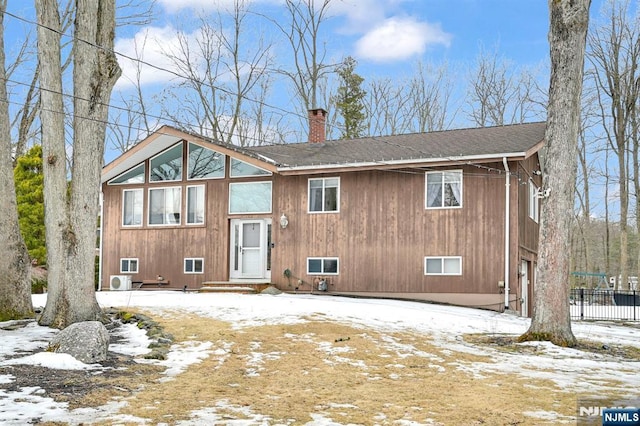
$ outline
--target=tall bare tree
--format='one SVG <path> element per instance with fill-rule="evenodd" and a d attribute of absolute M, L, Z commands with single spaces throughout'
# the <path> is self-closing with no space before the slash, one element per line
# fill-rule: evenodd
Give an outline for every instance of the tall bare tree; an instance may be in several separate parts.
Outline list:
<path fill-rule="evenodd" d="M 447 129 L 456 115 L 450 112 L 453 85 L 448 64 L 444 63 L 439 66 L 429 65 L 418 63 L 417 68 L 409 83 L 409 107 L 414 125 L 407 132 L 424 132 L 439 131 Z"/>
<path fill-rule="evenodd" d="M 4 42 L 4 12 L 6 8 L 6 0 L 0 0 L 0 198 L 3 204 L 3 211 L 0 217 L 0 321 L 33 317 L 30 276 L 31 264 L 28 252 L 19 228 L 17 204 L 13 175 L 11 137 L 9 113 L 9 102 L 6 85 Z"/>
<path fill-rule="evenodd" d="M 163 113 L 181 126 L 215 138 L 221 141 L 243 145 L 251 145 L 261 142 L 253 140 L 249 122 L 252 117 L 250 104 L 262 101 L 264 91 L 268 89 L 268 70 L 271 64 L 270 47 L 262 38 L 252 49 L 245 38 L 250 31 L 248 20 L 251 16 L 248 12 L 246 0 L 234 0 L 232 8 L 226 11 L 219 11 L 215 18 L 201 18 L 199 31 L 195 38 L 184 32 L 178 33 L 179 47 L 173 50 L 164 51 L 166 55 L 183 78 L 179 78 L 176 85 L 166 91 L 165 96 L 164 109 Z M 270 126 L 269 115 L 265 114 L 254 121 L 264 126 Z"/>
<path fill-rule="evenodd" d="M 388 78 L 371 79 L 367 86 L 367 95 L 364 101 L 368 123 L 367 130 L 369 135 L 386 135 L 419 132 L 437 131 L 447 129 L 451 124 L 457 113 L 457 109 L 452 99 L 453 85 L 448 64 L 435 65 L 418 62 L 415 67 L 413 74 L 406 79 L 400 80 L 392 80 Z"/>
<path fill-rule="evenodd" d="M 99 319 L 101 312 L 95 297 L 94 274 L 95 239 L 98 210 L 98 200 L 108 107 L 112 89 L 121 72 L 113 52 L 115 21 L 115 0 L 77 0 L 73 50 L 73 163 L 71 171 L 72 183 L 69 191 L 65 155 L 65 142 L 60 33 L 60 21 L 57 2 L 53 0 L 36 0 L 36 9 L 38 24 L 38 55 L 41 66 L 41 88 L 42 108 L 41 113 L 45 187 L 45 218 L 49 274 L 47 303 L 40 319 L 40 324 L 63 328 L 75 322 Z"/>
<path fill-rule="evenodd" d="M 619 2 L 609 2 L 604 10 L 606 24 L 594 29 L 588 38 L 589 50 L 588 57 L 594 69 L 593 74 L 597 90 L 603 128 L 608 142 L 617 159 L 617 164 L 619 172 L 618 185 L 620 201 L 620 285 L 627 286 L 629 273 L 629 185 L 631 174 L 628 164 L 631 159 L 633 140 L 633 123 L 638 110 L 637 105 L 640 98 L 640 25 L 636 22 L 632 22 L 629 16 L 630 2 L 626 0 Z"/>
<path fill-rule="evenodd" d="M 572 332 L 569 307 L 569 275 L 570 257 L 566 248 L 570 246 L 570 234 L 576 178 L 577 144 L 580 122 L 580 101 L 583 77 L 584 57 L 589 16 L 590 0 L 549 0 L 550 22 L 549 40 L 550 44 L 551 68 L 547 122 L 545 137 L 547 145 L 547 156 L 543 185 L 551 194 L 544 200 L 540 220 L 540 242 L 537 277 L 532 320 L 529 330 L 519 340 L 545 340 L 561 346 L 575 346 L 577 342 Z"/>
<path fill-rule="evenodd" d="M 545 96 L 539 89 L 537 85 L 537 79 L 533 70 L 525 68 L 517 69 L 506 59 L 499 56 L 497 50 L 490 52 L 481 49 L 476 59 L 475 67 L 470 71 L 468 78 L 468 98 L 467 103 L 470 110 L 468 114 L 471 120 L 478 126 L 499 126 L 507 124 L 521 123 L 544 115 Z"/>
<path fill-rule="evenodd" d="M 333 73 L 337 64 L 326 63 L 326 51 L 322 38 L 322 29 L 325 22 L 330 18 L 329 11 L 332 0 L 285 0 L 286 17 L 283 21 L 270 19 L 284 35 L 291 48 L 292 68 L 281 68 L 277 71 L 285 76 L 293 83 L 295 99 L 299 102 L 301 112 L 300 117 L 304 117 L 302 124 L 306 127 L 306 113 L 309 109 L 327 106 L 317 104 L 321 100 L 321 93 L 323 82 L 329 74 Z"/>

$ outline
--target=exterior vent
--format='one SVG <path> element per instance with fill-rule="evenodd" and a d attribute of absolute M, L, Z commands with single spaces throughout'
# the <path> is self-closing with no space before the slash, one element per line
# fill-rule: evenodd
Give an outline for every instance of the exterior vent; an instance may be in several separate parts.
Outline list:
<path fill-rule="evenodd" d="M 127 275 L 111 275 L 110 278 L 110 291 L 122 291 L 131 290 L 131 276 Z"/>

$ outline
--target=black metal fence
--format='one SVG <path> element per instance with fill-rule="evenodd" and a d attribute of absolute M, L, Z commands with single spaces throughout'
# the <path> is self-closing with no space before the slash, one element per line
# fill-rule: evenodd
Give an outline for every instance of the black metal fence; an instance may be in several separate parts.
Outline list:
<path fill-rule="evenodd" d="M 621 291 L 577 288 L 571 289 L 570 298 L 571 319 L 576 320 L 608 320 L 631 321 L 640 321 L 640 292 L 636 291 Z"/>

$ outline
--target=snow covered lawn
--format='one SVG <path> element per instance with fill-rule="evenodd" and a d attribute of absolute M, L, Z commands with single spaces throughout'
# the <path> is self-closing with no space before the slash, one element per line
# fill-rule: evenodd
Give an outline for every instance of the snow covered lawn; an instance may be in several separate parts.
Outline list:
<path fill-rule="evenodd" d="M 332 425 L 355 424 L 371 425 L 544 424 L 575 423 L 577 399 L 599 396 L 637 398 L 640 375 L 638 359 L 621 358 L 615 350 L 594 352 L 560 348 L 544 343 L 529 343 L 504 347 L 479 343 L 468 335 L 482 334 L 516 336 L 528 328 L 528 319 L 485 311 L 421 303 L 306 295 L 249 295 L 135 291 L 97 293 L 102 307 L 113 307 L 150 316 L 177 337 L 165 361 L 142 360 L 149 340 L 137 327 L 129 325 L 118 328 L 125 340 L 109 347 L 111 351 L 162 367 L 162 374 L 150 384 L 141 379 L 139 389 L 125 397 L 107 398 L 97 407 L 70 408 L 67 402 L 53 400 L 39 387 L 15 389 L 12 366 L 25 364 L 53 369 L 88 369 L 99 375 L 103 366 L 82 364 L 65 355 L 43 352 L 55 331 L 33 324 L 7 331 L 8 323 L 0 323 L 0 425 L 44 424 L 209 425 Z M 637 327 L 603 323 L 574 323 L 574 332 L 581 341 L 594 341 L 615 349 L 623 346 L 640 347 L 640 331 Z M 34 295 L 34 306 L 44 306 L 46 295 Z"/>

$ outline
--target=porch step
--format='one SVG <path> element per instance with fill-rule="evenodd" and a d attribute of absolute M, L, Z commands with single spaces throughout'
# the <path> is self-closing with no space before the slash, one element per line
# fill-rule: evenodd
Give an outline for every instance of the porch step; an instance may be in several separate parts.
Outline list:
<path fill-rule="evenodd" d="M 219 281 L 214 282 L 203 282 L 202 285 L 198 291 L 205 293 L 230 293 L 253 294 L 258 293 L 271 285 L 268 283 L 242 282 L 217 282 Z"/>

